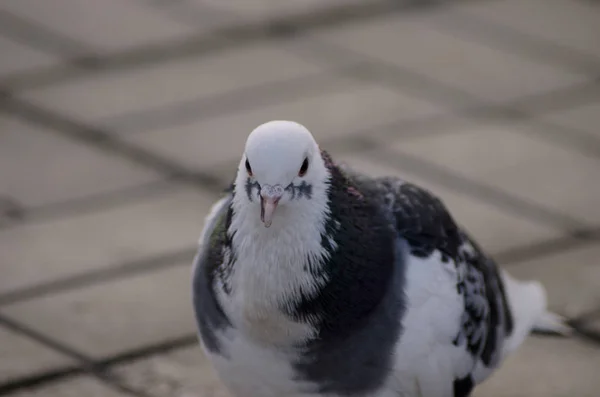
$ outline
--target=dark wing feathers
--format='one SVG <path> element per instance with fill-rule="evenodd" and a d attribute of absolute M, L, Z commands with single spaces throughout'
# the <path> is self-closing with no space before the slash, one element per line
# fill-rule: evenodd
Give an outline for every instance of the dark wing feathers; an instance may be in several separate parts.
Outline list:
<path fill-rule="evenodd" d="M 429 192 L 413 184 L 391 178 L 380 178 L 378 182 L 387 195 L 391 195 L 391 200 L 388 199 L 388 204 L 395 217 L 397 230 L 409 243 L 415 256 L 428 257 L 435 249 L 452 258 L 457 258 L 459 248 L 463 241 L 460 230 L 445 207 L 441 200 Z"/>
<path fill-rule="evenodd" d="M 502 344 L 502 339 L 512 332 L 512 320 L 501 279 L 496 264 L 454 220 L 442 201 L 432 193 L 413 184 L 392 177 L 370 178 L 347 169 L 346 174 L 352 176 L 354 180 L 362 189 L 378 199 L 383 207 L 393 215 L 398 233 L 409 243 L 412 255 L 426 259 L 435 251 L 439 251 L 443 262 L 451 260 L 457 269 L 456 289 L 464 300 L 464 311 L 461 319 L 462 325 L 452 342 L 457 346 L 463 346 L 472 363 L 471 372 L 455 380 L 455 397 L 468 396 L 476 381 L 486 376 L 474 371 L 488 371 L 496 366 Z M 479 369 L 475 369 L 478 362 L 482 364 Z"/>

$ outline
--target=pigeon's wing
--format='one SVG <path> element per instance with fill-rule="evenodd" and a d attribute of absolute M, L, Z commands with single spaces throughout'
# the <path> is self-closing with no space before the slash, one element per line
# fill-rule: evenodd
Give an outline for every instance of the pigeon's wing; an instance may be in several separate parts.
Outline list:
<path fill-rule="evenodd" d="M 395 178 L 378 178 L 371 181 L 371 190 L 375 186 L 382 203 L 394 216 L 398 233 L 407 241 L 411 256 L 419 266 L 435 266 L 449 270 L 441 273 L 448 276 L 442 279 L 449 284 L 445 290 L 450 291 L 446 301 L 450 312 L 457 313 L 450 327 L 438 327 L 435 342 L 442 360 L 451 361 L 449 368 L 452 372 L 453 385 L 441 387 L 453 389 L 454 397 L 468 396 L 473 386 L 487 377 L 497 366 L 502 355 L 502 344 L 513 328 L 512 319 L 501 278 L 496 265 L 456 223 L 442 201 L 430 192 L 415 185 Z M 423 271 L 434 273 L 436 269 L 427 269 Z"/>
<path fill-rule="evenodd" d="M 224 274 L 229 269 L 225 264 L 229 262 L 226 257 L 229 253 L 230 242 L 227 233 L 228 225 L 231 221 L 231 206 L 232 194 L 230 193 L 213 205 L 205 220 L 204 226 L 199 241 L 199 248 L 193 264 L 192 286 L 193 306 L 201 340 L 204 347 L 211 352 L 218 353 L 220 349 L 218 331 L 230 326 L 229 322 L 218 302 L 214 291 L 215 283 L 225 279 Z"/>

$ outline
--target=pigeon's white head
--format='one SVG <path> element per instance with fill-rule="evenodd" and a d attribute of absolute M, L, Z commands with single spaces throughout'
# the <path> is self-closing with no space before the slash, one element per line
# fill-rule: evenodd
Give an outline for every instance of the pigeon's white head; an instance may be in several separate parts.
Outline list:
<path fill-rule="evenodd" d="M 251 210 L 256 210 L 256 217 L 260 216 L 260 221 L 268 228 L 279 214 L 296 212 L 296 215 L 307 208 L 317 209 L 325 205 L 328 184 L 330 175 L 326 167 L 317 143 L 308 129 L 296 122 L 279 120 L 265 123 L 254 129 L 247 138 L 244 154 L 240 162 L 236 179 L 236 196 L 234 200 L 238 206 L 250 207 Z M 314 200 L 313 205 L 306 204 Z"/>

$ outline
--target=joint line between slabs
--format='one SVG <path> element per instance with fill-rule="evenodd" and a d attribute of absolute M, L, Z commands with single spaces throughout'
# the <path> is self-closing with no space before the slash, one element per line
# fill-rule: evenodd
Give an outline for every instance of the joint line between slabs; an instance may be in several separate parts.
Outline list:
<path fill-rule="evenodd" d="M 187 181 L 191 184 L 208 190 L 209 192 L 221 187 L 221 181 L 212 175 L 190 170 L 176 162 L 121 140 L 102 129 L 91 127 L 22 100 L 11 99 L 4 101 L 4 109 L 0 109 L 34 124 L 50 127 L 49 132 L 59 134 L 102 151 L 117 155 L 139 165 L 155 170 L 167 178 Z"/>
<path fill-rule="evenodd" d="M 168 176 L 176 176 L 180 179 L 186 180 L 204 189 L 210 190 L 221 186 L 220 180 L 209 175 L 193 172 L 177 163 L 117 139 L 104 130 L 95 129 L 21 100 L 11 99 L 4 102 L 11 108 L 13 114 L 17 114 L 30 121 L 47 126 L 52 126 L 54 131 L 96 147 L 121 156 L 129 160 L 154 169 Z M 399 155 L 394 154 L 394 162 L 403 161 L 413 164 L 418 163 L 422 173 L 429 179 L 437 177 L 438 181 L 441 173 L 467 187 L 472 191 L 491 202 L 490 197 L 496 202 L 518 211 L 535 220 L 558 225 L 572 229 L 579 229 L 583 227 L 581 223 L 561 214 L 549 210 L 541 206 L 533 204 L 509 194 L 467 179 L 455 173 L 440 169 L 440 167 L 423 159 L 410 157 L 405 154 Z M 392 154 L 387 153 L 388 163 Z M 383 161 L 381 157 L 376 161 Z M 531 214 L 537 214 L 534 218 Z"/>
<path fill-rule="evenodd" d="M 72 38 L 59 33 L 26 18 L 15 14 L 7 10 L 3 10 L 0 4 L 0 36 L 4 37 L 17 43 L 20 43 L 28 47 L 56 57 L 59 60 L 64 57 L 63 62 L 70 63 L 70 58 L 86 54 L 92 54 L 91 46 L 80 42 Z"/>
<path fill-rule="evenodd" d="M 429 76 L 383 60 L 376 59 L 372 57 L 338 45 L 316 41 L 311 41 L 312 47 L 308 44 L 299 54 L 312 53 L 313 59 L 327 63 L 336 62 L 331 58 L 337 54 L 358 65 L 365 65 L 362 71 L 349 70 L 342 70 L 346 75 L 359 81 L 367 81 L 374 84 L 383 85 L 401 94 L 419 97 L 429 102 L 448 108 L 451 113 L 460 115 L 466 109 L 471 109 L 471 111 L 496 114 L 506 117 L 508 115 L 514 118 L 537 121 L 539 112 L 523 109 L 510 102 L 520 103 L 524 98 L 517 98 L 504 103 L 494 103 L 455 86 L 449 85 Z M 589 156 L 600 158 L 600 141 L 593 136 L 566 126 L 560 126 L 545 120 L 545 125 L 564 130 L 573 130 L 577 137 L 576 139 L 560 138 L 555 135 L 535 134 L 544 140 L 553 142 L 558 146 L 577 151 Z M 598 76 L 589 80 L 589 85 L 598 85 Z M 582 140 L 595 143 L 592 147 L 587 147 L 581 143 Z M 458 97 L 460 106 L 450 106 Z"/>
<path fill-rule="evenodd" d="M 196 346 L 198 343 L 197 334 L 187 334 L 130 350 L 125 351 L 108 357 L 93 361 L 94 368 L 99 368 L 103 371 L 99 374 L 108 374 L 112 377 L 107 382 L 117 383 L 117 387 L 121 388 L 125 387 L 125 390 L 136 396 L 146 396 L 144 392 L 130 387 L 109 372 L 112 367 L 118 365 L 127 363 L 161 354 L 165 354 L 171 351 Z M 82 375 L 98 376 L 98 373 L 91 372 L 89 368 L 80 365 L 57 368 L 10 380 L 4 383 L 0 383 L 0 395 L 8 394 L 17 390 L 28 389 L 36 387 L 42 387 L 48 384 L 55 383 L 64 379 Z M 199 350 L 198 354 L 202 354 Z"/>
<path fill-rule="evenodd" d="M 104 267 L 89 271 L 21 288 L 0 294 L 0 307 L 14 304 L 30 300 L 87 286 L 90 286 L 122 279 L 139 274 L 171 267 L 186 261 L 191 265 L 194 257 L 197 251 L 197 247 L 189 247 L 191 248 L 169 252 L 138 260 L 121 263 L 108 267 Z"/>
<path fill-rule="evenodd" d="M 170 43 L 155 43 L 120 52 L 104 55 L 81 57 L 81 63 L 86 69 L 68 72 L 76 62 L 70 61 L 57 67 L 44 68 L 30 72 L 12 74 L 0 80 L 0 84 L 17 90 L 26 88 L 31 89 L 45 87 L 66 80 L 74 76 L 82 77 L 96 72 L 120 70 L 197 55 L 198 56 L 209 54 L 216 50 L 242 48 L 247 44 L 288 37 L 292 35 L 304 33 L 323 27 L 337 26 L 385 15 L 391 12 L 398 13 L 417 9 L 422 10 L 444 5 L 445 1 L 439 4 L 429 2 L 423 6 L 422 1 L 409 0 L 393 1 L 388 0 L 365 4 L 358 3 L 352 6 L 338 7 L 304 15 L 287 16 L 257 23 L 244 23 L 227 26 L 206 33 L 192 35 L 183 39 L 175 40 Z M 474 0 L 458 0 L 464 2 Z"/>

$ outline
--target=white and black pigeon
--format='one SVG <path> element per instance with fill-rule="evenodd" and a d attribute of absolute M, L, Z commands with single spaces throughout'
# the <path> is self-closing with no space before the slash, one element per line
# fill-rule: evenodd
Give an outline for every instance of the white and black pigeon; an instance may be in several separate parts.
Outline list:
<path fill-rule="evenodd" d="M 569 330 L 561 317 L 547 311 L 545 290 L 539 283 L 515 281 L 497 266 L 452 218 L 440 199 L 422 188 L 394 177 L 371 178 L 336 164 L 303 125 L 289 121 L 271 121 L 257 127 L 248 137 L 232 189 L 214 205 L 206 219 L 193 272 L 193 303 L 202 347 L 227 389 L 236 397 L 365 397 L 466 397 L 504 361 L 533 330 L 566 334 Z"/>

